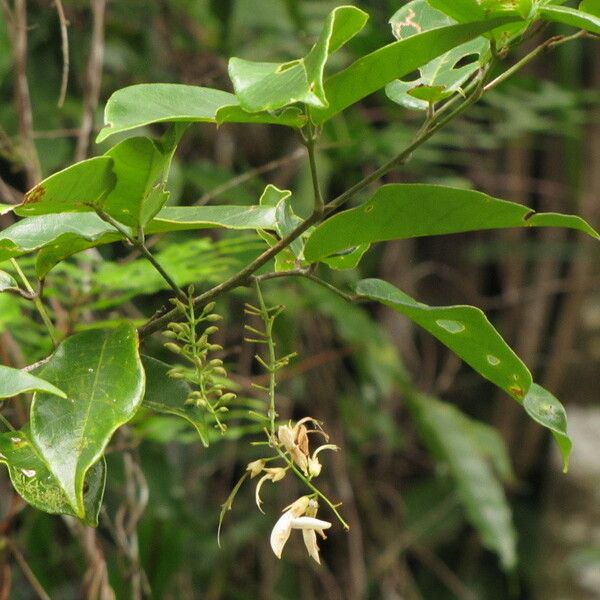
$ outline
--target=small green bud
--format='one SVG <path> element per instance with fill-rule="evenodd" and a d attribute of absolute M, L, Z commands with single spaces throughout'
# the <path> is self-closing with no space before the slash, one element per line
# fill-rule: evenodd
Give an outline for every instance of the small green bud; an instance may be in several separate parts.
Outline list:
<path fill-rule="evenodd" d="M 164 344 L 164 347 L 172 352 L 177 354 L 181 354 L 182 350 L 177 344 L 170 342 Z"/>
<path fill-rule="evenodd" d="M 229 409 L 227 407 L 223 406 L 219 408 L 218 407 L 217 412 L 224 413 L 229 412 Z"/>
<path fill-rule="evenodd" d="M 223 361 L 220 359 L 213 359 L 209 361 L 209 365 L 213 367 L 223 366 Z"/>
<path fill-rule="evenodd" d="M 214 313 L 210 314 L 206 317 L 206 319 L 207 321 L 212 322 L 217 322 L 221 320 L 222 320 L 223 317 L 221 315 Z"/>
<path fill-rule="evenodd" d="M 166 330 L 168 331 L 163 331 L 163 335 L 165 338 L 172 339 L 177 339 L 178 335 L 175 331 Z"/>
<path fill-rule="evenodd" d="M 226 376 L 227 374 L 227 372 L 225 368 L 220 366 L 213 368 L 213 374 L 218 375 Z"/>
<path fill-rule="evenodd" d="M 208 327 L 205 331 L 205 334 L 208 336 L 212 335 L 218 331 L 219 329 L 219 328 L 215 326 L 210 326 L 212 327 Z"/>
<path fill-rule="evenodd" d="M 235 399 L 237 394 L 229 392 L 221 396 L 220 401 L 226 403 L 231 401 Z"/>
<path fill-rule="evenodd" d="M 209 351 L 219 351 L 223 349 L 223 348 L 221 345 L 217 344 L 209 344 L 208 343 L 207 348 Z"/>
<path fill-rule="evenodd" d="M 203 309 L 203 314 L 207 314 L 211 312 L 214 308 L 216 304 L 215 302 L 209 302 Z"/>

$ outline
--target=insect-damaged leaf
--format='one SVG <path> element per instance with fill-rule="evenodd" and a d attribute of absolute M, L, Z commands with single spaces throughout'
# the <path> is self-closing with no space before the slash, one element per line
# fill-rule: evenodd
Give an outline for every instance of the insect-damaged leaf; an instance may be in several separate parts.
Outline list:
<path fill-rule="evenodd" d="M 84 514 L 75 512 L 62 488 L 38 450 L 32 442 L 28 428 L 20 431 L 0 433 L 0 462 L 7 465 L 12 484 L 21 497 L 32 506 L 48 513 L 76 516 L 88 525 L 96 526 L 105 486 L 106 476 L 106 467 L 104 456 L 88 470 L 85 481 L 85 491 L 83 497 Z"/>
<path fill-rule="evenodd" d="M 479 69 L 481 56 L 489 50 L 489 40 L 480 37 L 455 47 L 419 68 L 420 77 L 411 81 L 397 80 L 386 86 L 386 93 L 390 99 L 408 108 L 426 110 L 430 103 L 434 103 L 444 99 L 459 91 L 462 85 Z M 455 21 L 443 13 L 434 9 L 424 0 L 415 0 L 399 9 L 390 20 L 394 36 L 399 40 L 406 39 L 414 35 L 437 28 L 452 25 Z"/>
<path fill-rule="evenodd" d="M 85 517 L 84 481 L 90 467 L 100 459 L 113 433 L 122 425 L 132 418 L 142 401 L 145 379 L 138 353 L 137 331 L 128 323 L 110 330 L 91 330 L 71 336 L 63 342 L 39 372 L 40 376 L 62 389 L 67 395 L 66 399 L 36 392 L 31 407 L 31 438 L 43 460 L 63 491 L 74 513 L 81 518 Z"/>

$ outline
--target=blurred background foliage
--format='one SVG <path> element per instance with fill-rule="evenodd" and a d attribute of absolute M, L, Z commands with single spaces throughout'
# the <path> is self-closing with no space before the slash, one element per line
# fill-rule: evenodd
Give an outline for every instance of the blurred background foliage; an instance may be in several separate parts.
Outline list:
<path fill-rule="evenodd" d="M 220 506 L 257 450 L 248 444 L 253 427 L 233 425 L 206 450 L 186 423 L 145 413 L 115 439 L 108 454 L 109 476 L 103 520 L 97 532 L 23 506 L 0 472 L 0 598 L 42 598 L 42 587 L 51 598 L 78 598 L 111 585 L 119 599 L 145 595 L 167 599 L 442 598 L 600 598 L 599 438 L 600 298 L 598 251 L 585 238 L 563 230 L 517 230 L 382 243 L 366 255 L 358 272 L 330 273 L 341 286 L 359 277 L 382 277 L 429 304 L 471 303 L 483 308 L 540 382 L 567 404 L 575 447 L 571 474 L 564 476 L 544 430 L 523 417 L 519 407 L 422 331 L 384 307 L 352 306 L 311 282 L 274 280 L 263 286 L 268 301 L 287 306 L 276 330 L 281 352 L 296 351 L 300 356 L 284 371 L 279 392 L 282 418 L 321 418 L 342 452 L 328 456 L 323 485 L 331 497 L 341 499 L 350 534 L 336 527 L 322 545 L 323 567 L 312 565 L 295 539 L 279 563 L 270 550 L 267 538 L 277 512 L 299 493 L 292 480 L 263 490 L 267 518 L 254 509 L 251 485 L 243 488 L 225 522 L 220 549 L 215 536 Z M 2 7 L 27 16 L 27 76 L 33 121 L 32 145 L 24 138 L 14 95 L 19 72 L 11 42 L 19 24 L 0 11 L 0 202 L 13 203 L 37 178 L 109 147 L 92 143 L 107 97 L 119 87 L 142 82 L 176 82 L 228 89 L 227 57 L 280 61 L 302 56 L 335 3 L 328 0 L 126 0 L 62 0 L 68 26 L 70 66 L 65 104 L 57 108 L 63 67 L 58 9 L 50 0 L 5 0 Z M 541 210 L 577 213 L 598 228 L 600 177 L 600 55 L 594 41 L 584 39 L 545 56 L 433 138 L 401 171 L 388 175 L 386 182 L 433 182 L 473 188 Z M 267 182 L 294 190 L 297 212 L 308 213 L 312 191 L 305 156 L 292 132 L 259 124 L 191 127 L 179 148 L 171 179 L 171 203 L 255 203 Z M 124 314 L 141 322 L 169 298 L 161 280 L 130 249 L 117 244 L 81 254 L 53 269 L 46 282 L 46 295 L 63 335 Z M 380 92 L 326 125 L 319 153 L 323 186 L 328 198 L 339 194 L 408 143 L 423 117 L 394 105 Z M 158 256 L 180 284 L 213 285 L 260 251 L 263 243 L 255 236 L 194 232 L 153 240 Z M 477 506 L 477 488 L 503 480 L 517 532 L 519 562 L 515 572 L 504 574 L 497 557 L 483 547 L 464 495 L 464 479 Z M 23 366 L 44 357 L 50 349 L 41 324 L 26 301 L 0 294 L 0 359 L 5 365 Z M 242 343 L 243 303 L 252 296 L 242 289 L 221 300 L 223 356 L 241 396 L 257 397 L 250 383 L 262 381 L 252 359 L 255 348 Z M 332 58 L 330 70 L 393 40 L 387 21 L 403 2 L 367 0 L 358 4 L 372 16 L 365 32 Z M 477 455 L 494 457 L 494 469 L 480 479 L 444 433 L 479 441 Z M 416 389 L 462 410 L 432 403 L 424 418 L 415 399 Z M 27 399 L 2 409 L 14 423 L 25 421 Z M 169 360 L 157 336 L 146 344 L 145 352 Z M 538 32 L 539 39 L 560 31 L 558 27 Z M 33 273 L 33 262 L 23 259 L 20 266 Z M 8 227 L 14 217 L 3 215 L 0 224 Z"/>

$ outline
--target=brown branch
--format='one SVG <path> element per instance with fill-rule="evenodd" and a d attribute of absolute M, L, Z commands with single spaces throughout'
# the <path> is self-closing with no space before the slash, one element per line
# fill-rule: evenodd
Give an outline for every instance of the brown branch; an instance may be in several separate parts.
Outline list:
<path fill-rule="evenodd" d="M 67 89 L 69 74 L 70 61 L 69 54 L 69 43 L 67 29 L 69 23 L 66 18 L 63 6 L 61 0 L 55 0 L 55 5 L 59 19 L 61 36 L 61 41 L 63 61 L 62 77 L 58 103 L 60 109 L 63 105 L 65 100 Z"/>
<path fill-rule="evenodd" d="M 100 91 L 102 72 L 104 48 L 104 25 L 106 0 L 91 0 L 92 16 L 93 22 L 91 46 L 86 72 L 86 85 L 82 120 L 76 147 L 75 160 L 80 161 L 86 158 L 89 148 L 91 134 L 93 130 L 94 112 L 98 104 Z"/>
<path fill-rule="evenodd" d="M 26 0 L 15 0 L 12 16 L 12 26 L 10 30 L 12 47 L 14 56 L 15 74 L 15 100 L 24 166 L 28 187 L 33 188 L 41 178 L 41 169 L 37 152 L 33 140 L 33 120 L 27 73 L 27 9 Z"/>

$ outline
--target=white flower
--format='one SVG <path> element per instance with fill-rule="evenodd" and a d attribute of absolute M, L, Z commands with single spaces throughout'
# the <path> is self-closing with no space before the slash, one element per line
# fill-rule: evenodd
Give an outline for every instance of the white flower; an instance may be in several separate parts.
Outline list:
<path fill-rule="evenodd" d="M 261 507 L 262 501 L 260 497 L 260 491 L 264 482 L 269 480 L 273 482 L 279 481 L 285 477 L 287 470 L 286 468 L 278 467 L 272 468 L 263 468 L 265 475 L 258 481 L 255 492 L 255 501 L 260 511 L 264 513 Z"/>
<path fill-rule="evenodd" d="M 323 537 L 325 537 L 323 530 L 330 528 L 332 523 L 315 518 L 318 504 L 313 500 L 305 496 L 300 498 L 287 508 L 283 514 L 276 523 L 272 531 L 270 538 L 271 547 L 276 556 L 280 559 L 284 547 L 291 533 L 292 529 L 301 529 L 303 533 L 304 542 L 309 554 L 316 562 L 320 564 L 316 535 L 317 531 Z"/>

